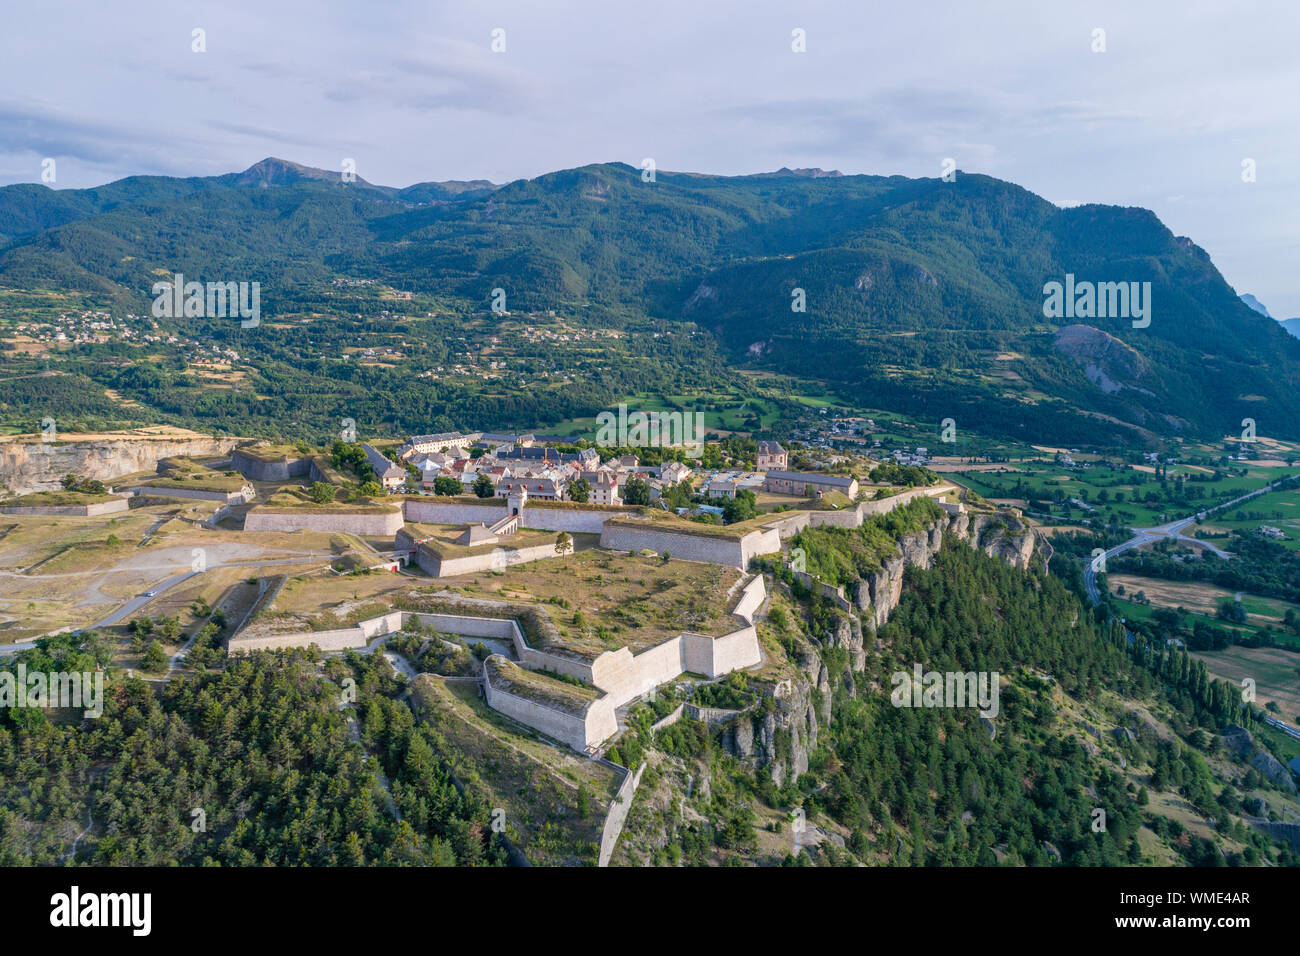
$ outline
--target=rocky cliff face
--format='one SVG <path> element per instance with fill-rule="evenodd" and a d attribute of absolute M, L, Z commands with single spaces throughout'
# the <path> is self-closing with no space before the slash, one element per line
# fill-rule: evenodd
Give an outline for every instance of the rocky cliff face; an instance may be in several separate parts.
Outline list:
<path fill-rule="evenodd" d="M 110 483 L 114 478 L 138 472 L 155 470 L 158 460 L 173 456 L 214 456 L 227 454 L 237 443 L 238 439 L 188 438 L 145 438 L 141 437 L 90 441 L 60 441 L 50 444 L 33 441 L 12 441 L 0 443 L 0 484 L 8 493 L 19 495 L 58 488 L 63 477 L 69 473 Z"/>
<path fill-rule="evenodd" d="M 759 717 L 744 713 L 727 727 L 725 745 L 739 758 L 768 768 L 773 780 L 779 786 L 807 771 L 810 753 L 816 748 L 821 719 L 829 720 L 830 686 L 824 675 L 825 667 L 814 659 L 802 673 L 803 678 L 791 682 L 789 693 L 780 698 L 776 709 Z M 825 717 L 820 719 L 813 691 L 818 685 L 819 677 L 825 688 Z"/>
<path fill-rule="evenodd" d="M 903 536 L 899 541 L 899 553 L 886 561 L 879 571 L 859 581 L 854 604 L 874 630 L 883 626 L 900 600 L 905 566 L 911 565 L 929 569 L 933 556 L 940 549 L 945 533 L 951 534 L 990 555 L 999 558 L 1023 570 L 1034 564 L 1036 555 L 1041 568 L 1050 558 L 1050 545 L 1015 513 L 1008 511 L 973 515 L 963 511 L 933 525 L 926 531 Z"/>
<path fill-rule="evenodd" d="M 851 697 L 859 691 L 854 677 L 863 671 L 869 652 L 876 649 L 876 631 L 885 624 L 900 601 L 905 568 L 910 565 L 928 570 L 947 533 L 1018 568 L 1045 567 L 1050 557 L 1050 544 L 1013 511 L 1001 511 L 990 514 L 971 514 L 964 511 L 950 514 L 923 531 L 901 536 L 897 554 L 885 560 L 878 572 L 859 580 L 853 594 L 854 611 L 837 616 L 827 632 L 816 636 L 824 645 L 846 650 L 849 664 L 840 679 Z M 789 691 L 779 698 L 775 710 L 761 717 L 741 716 L 728 731 L 727 744 L 736 755 L 767 769 L 778 786 L 808 770 L 808 755 L 817 745 L 818 728 L 830 722 L 833 689 L 827 667 L 812 647 L 797 659 L 799 676 L 791 681 Z"/>

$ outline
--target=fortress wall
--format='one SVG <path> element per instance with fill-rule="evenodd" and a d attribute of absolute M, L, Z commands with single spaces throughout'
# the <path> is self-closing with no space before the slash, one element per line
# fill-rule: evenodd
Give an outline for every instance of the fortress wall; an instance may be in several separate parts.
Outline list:
<path fill-rule="evenodd" d="M 483 523 L 489 526 L 507 514 L 506 507 L 499 502 L 488 504 L 470 504 L 459 502 L 444 502 L 407 498 L 404 504 L 406 521 L 435 524 L 464 524 Z M 532 507 L 526 505 L 521 516 L 520 527 L 544 530 L 584 533 L 600 533 L 609 518 L 626 516 L 625 512 L 593 509 L 587 510 L 577 507 L 550 508 L 540 505 Z"/>
<path fill-rule="evenodd" d="M 810 591 L 832 601 L 836 606 L 845 611 L 851 611 L 855 608 L 848 599 L 843 586 L 833 586 L 826 582 L 821 581 L 806 572 L 794 571 L 793 574 L 796 580 Z"/>
<path fill-rule="evenodd" d="M 601 655 L 593 665 L 593 683 L 604 692 L 617 708 L 654 688 L 679 676 L 683 670 L 680 635 L 634 656 L 626 647 Z"/>
<path fill-rule="evenodd" d="M 232 469 L 238 471 L 249 479 L 269 482 L 284 481 L 297 477 L 305 477 L 309 475 L 311 467 L 311 457 L 267 462 L 235 449 L 231 454 L 230 464 Z"/>
<path fill-rule="evenodd" d="M 370 639 L 399 631 L 403 622 L 403 612 L 394 611 L 363 621 L 352 627 L 340 629 L 273 634 L 262 634 L 254 633 L 247 636 L 237 635 L 228 641 L 228 649 L 232 652 L 285 648 L 305 648 L 315 643 L 323 651 L 336 651 L 365 647 Z"/>
<path fill-rule="evenodd" d="M 746 563 L 744 542 L 712 535 L 693 535 L 660 530 L 648 523 L 646 528 L 636 528 L 623 525 L 606 525 L 601 535 L 601 547 L 629 552 L 647 549 L 660 553 L 668 552 L 672 558 L 707 562 L 743 568 Z"/>
<path fill-rule="evenodd" d="M 584 533 L 601 533 L 607 520 L 616 517 L 624 517 L 624 513 L 608 511 L 589 511 L 580 509 L 536 507 L 525 506 L 521 521 L 521 526 L 535 529 Z"/>
<path fill-rule="evenodd" d="M 711 678 L 718 676 L 716 672 L 713 639 L 708 636 L 688 632 L 681 636 L 682 648 L 682 669 Z"/>
<path fill-rule="evenodd" d="M 227 504 L 234 503 L 239 504 L 251 499 L 253 495 L 242 492 L 226 492 L 179 488 L 147 486 L 134 486 L 130 490 L 140 495 L 153 496 L 167 498 L 183 498 L 221 501 Z"/>
<path fill-rule="evenodd" d="M 627 771 L 607 814 L 603 828 L 598 858 L 598 867 L 608 867 L 628 814 L 635 793 L 647 764 L 643 761 L 635 772 Z"/>
<path fill-rule="evenodd" d="M 123 498 L 118 500 L 78 505 L 54 506 L 20 506 L 0 507 L 0 513 L 21 516 L 93 516 L 124 511 L 129 509 L 129 499 Z"/>
<path fill-rule="evenodd" d="M 308 462 L 308 467 L 306 475 L 312 482 L 322 482 L 327 484 L 331 484 L 330 477 L 317 467 L 314 455 Z"/>
<path fill-rule="evenodd" d="M 781 538 L 788 538 L 809 526 L 811 512 L 791 512 L 787 516 L 768 525 L 769 528 L 777 530 Z"/>
<path fill-rule="evenodd" d="M 300 512 L 268 512 L 255 507 L 245 516 L 244 531 L 277 531 L 286 532 L 306 530 L 380 536 L 392 536 L 403 526 L 403 520 L 401 510 L 382 513 L 336 513 L 304 511 Z"/>
<path fill-rule="evenodd" d="M 205 520 L 204 524 L 209 527 L 216 527 L 224 518 L 229 517 L 232 513 L 230 504 L 225 504 Z"/>
<path fill-rule="evenodd" d="M 741 596 L 732 613 L 751 623 L 753 619 L 753 615 L 762 604 L 766 597 L 766 590 L 763 576 L 760 574 L 755 576 L 741 588 Z"/>
<path fill-rule="evenodd" d="M 865 514 L 856 507 L 837 511 L 822 511 L 808 512 L 804 527 L 828 526 L 849 529 L 860 527 Z"/>
<path fill-rule="evenodd" d="M 736 669 L 755 665 L 761 662 L 756 629 L 750 625 L 720 637 L 686 633 L 633 656 L 626 647 L 600 655 L 593 664 L 591 682 L 604 692 L 614 707 L 618 707 L 689 671 L 716 678 Z"/>
<path fill-rule="evenodd" d="M 550 558 L 559 557 L 552 542 L 519 549 L 502 548 L 500 552 L 491 552 L 458 558 L 440 558 L 425 551 L 417 551 L 417 563 L 428 573 L 436 577 L 446 577 L 493 570 L 503 570 L 509 566 Z"/>
<path fill-rule="evenodd" d="M 766 528 L 748 533 L 742 539 L 742 555 L 740 567 L 744 568 L 748 566 L 751 559 L 756 556 L 777 553 L 781 551 L 781 534 L 776 528 Z"/>
<path fill-rule="evenodd" d="M 577 751 L 584 752 L 589 744 L 588 721 L 592 716 L 589 707 L 587 715 L 575 716 L 494 687 L 491 682 L 490 675 L 485 671 L 484 679 L 487 703 L 491 707 L 568 745 Z M 604 724 L 603 715 L 598 715 L 595 722 L 598 726 Z M 608 717 L 614 717 L 611 710 Z"/>
<path fill-rule="evenodd" d="M 519 650 L 518 628 L 512 619 L 463 616 L 435 613 L 412 613 L 411 615 L 424 624 L 433 627 L 441 632 L 470 637 L 487 637 L 510 642 Z"/>
<path fill-rule="evenodd" d="M 431 524 L 470 524 L 481 523 L 489 525 L 506 515 L 506 507 L 500 503 L 480 505 L 446 502 L 445 503 L 408 498 L 402 503 L 406 521 Z"/>
<path fill-rule="evenodd" d="M 715 677 L 724 675 L 738 669 L 754 666 L 761 663 L 762 659 L 756 628 L 752 624 L 738 630 L 714 639 L 712 643 L 713 661 L 713 671 L 709 676 Z"/>
<path fill-rule="evenodd" d="M 358 627 L 325 631 L 241 636 L 232 637 L 228 644 L 229 651 L 235 653 L 246 651 L 287 648 L 304 648 L 314 644 L 318 645 L 322 651 L 336 651 L 364 647 L 366 643 L 365 631 Z"/>
<path fill-rule="evenodd" d="M 357 626 L 363 633 L 367 639 L 397 632 L 402 629 L 406 615 L 401 611 L 391 611 L 378 617 L 358 622 Z"/>
<path fill-rule="evenodd" d="M 739 715 L 746 712 L 742 709 L 733 709 L 700 707 L 695 705 L 685 704 L 686 715 L 692 719 L 700 721 L 712 727 L 724 724 L 732 720 Z"/>
<path fill-rule="evenodd" d="M 613 700 L 607 696 L 592 703 L 588 709 L 585 722 L 585 747 L 595 747 L 618 732 L 617 720 Z"/>
<path fill-rule="evenodd" d="M 857 506 L 858 513 L 862 516 L 884 514 L 919 497 L 927 497 L 940 498 L 955 491 L 952 485 L 944 483 L 935 486 L 913 488 L 884 499 L 860 502 Z"/>
<path fill-rule="evenodd" d="M 752 624 L 718 637 L 688 633 L 682 635 L 683 669 L 714 678 L 720 677 L 734 670 L 760 664 L 762 659 L 756 629 Z"/>
<path fill-rule="evenodd" d="M 655 732 L 672 725 L 679 721 L 685 712 L 685 704 L 679 704 L 674 710 L 667 715 L 651 725 L 651 731 Z"/>
<path fill-rule="evenodd" d="M 521 665 L 534 670 L 552 670 L 597 686 L 593 676 L 592 663 L 552 654 L 528 645 L 518 625 L 513 619 L 476 617 L 436 613 L 416 613 L 415 618 L 444 632 L 469 637 L 488 637 L 511 642 Z"/>
<path fill-rule="evenodd" d="M 519 657 L 520 664 L 532 670 L 550 670 L 594 684 L 592 663 L 553 654 L 530 647 L 525 644 Z"/>
<path fill-rule="evenodd" d="M 746 567 L 751 556 L 780 552 L 780 541 L 787 539 L 809 527 L 827 526 L 850 529 L 860 527 L 866 517 L 885 514 L 922 496 L 939 499 L 955 490 L 952 485 L 944 483 L 937 486 L 911 489 L 884 499 L 859 502 L 853 507 L 835 511 L 808 511 L 791 513 L 788 517 L 772 522 L 762 534 L 767 535 L 775 531 L 779 536 L 774 548 L 771 541 L 766 539 L 761 543 L 761 547 L 751 547 L 746 554 Z"/>

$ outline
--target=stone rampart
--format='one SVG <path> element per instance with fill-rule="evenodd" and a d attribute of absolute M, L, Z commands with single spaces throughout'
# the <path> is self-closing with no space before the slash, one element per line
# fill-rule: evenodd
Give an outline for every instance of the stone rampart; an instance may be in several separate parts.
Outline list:
<path fill-rule="evenodd" d="M 231 452 L 230 462 L 232 470 L 237 470 L 247 478 L 260 481 L 275 482 L 287 481 L 293 478 L 309 476 L 311 466 L 311 457 L 291 458 L 287 457 L 275 460 L 266 460 L 237 448 Z"/>
<path fill-rule="evenodd" d="M 401 509 L 383 512 L 350 512 L 298 510 L 268 511 L 261 507 L 253 507 L 244 518 L 244 531 L 269 531 L 290 532 L 303 530 L 376 536 L 393 536 L 404 525 Z"/>
<path fill-rule="evenodd" d="M 116 500 L 76 505 L 16 506 L 0 507 L 0 513 L 18 516 L 95 516 L 129 510 L 129 499 L 123 498 Z"/>

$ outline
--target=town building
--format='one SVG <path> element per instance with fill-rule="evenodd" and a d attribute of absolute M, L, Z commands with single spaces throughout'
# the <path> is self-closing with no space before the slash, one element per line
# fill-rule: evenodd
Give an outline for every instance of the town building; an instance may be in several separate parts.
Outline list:
<path fill-rule="evenodd" d="M 522 475 L 515 475 L 498 482 L 495 488 L 496 497 L 507 498 L 521 490 L 525 490 L 529 498 L 558 501 L 569 500 L 567 480 L 554 473 L 541 473 L 532 472 Z"/>
<path fill-rule="evenodd" d="M 623 503 L 620 494 L 620 487 L 618 477 L 610 472 L 597 472 L 596 480 L 592 483 L 591 498 L 591 503 L 601 505 L 619 505 Z"/>
<path fill-rule="evenodd" d="M 404 485 L 407 475 L 405 469 L 395 463 L 368 444 L 362 444 L 362 448 L 382 487 L 389 492 L 399 489 Z"/>
<path fill-rule="evenodd" d="M 786 451 L 777 441 L 758 441 L 756 470 L 763 472 L 774 470 L 785 470 L 788 466 L 788 455 Z"/>
<path fill-rule="evenodd" d="M 830 492 L 840 492 L 852 499 L 857 496 L 859 489 L 856 479 L 850 476 L 837 476 L 819 473 L 809 473 L 782 471 L 769 471 L 766 475 L 762 488 L 770 493 L 819 498 Z"/>

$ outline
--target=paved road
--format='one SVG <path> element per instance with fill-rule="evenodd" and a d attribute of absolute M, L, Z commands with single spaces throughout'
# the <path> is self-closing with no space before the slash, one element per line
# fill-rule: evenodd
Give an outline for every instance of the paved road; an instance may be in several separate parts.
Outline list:
<path fill-rule="evenodd" d="M 1104 557 L 1095 557 L 1085 565 L 1084 583 L 1090 602 L 1095 605 L 1100 602 L 1100 594 L 1096 579 L 1098 572 L 1110 558 L 1125 552 L 1162 539 L 1169 539 L 1206 548 L 1225 560 L 1231 559 L 1231 555 L 1209 542 L 1182 534 L 1183 529 L 1215 512 L 1228 508 L 1269 491 L 1286 479 L 1284 477 L 1261 488 L 1188 517 L 1180 519 L 1152 528 L 1133 528 L 1134 537 L 1105 552 Z"/>
<path fill-rule="evenodd" d="M 148 604 L 172 588 L 202 572 L 196 571 L 189 571 L 169 579 L 162 584 L 157 586 L 145 595 L 141 595 L 128 601 L 113 613 L 91 625 L 87 629 L 93 629 L 111 626 Z"/>
<path fill-rule="evenodd" d="M 133 598 L 116 611 L 82 630 L 86 630 L 111 626 L 160 597 L 168 590 L 199 574 L 204 571 L 188 571 L 173 577 L 150 589 L 154 593 L 147 597 L 143 595 Z M 320 562 L 324 556 L 320 555 L 251 561 L 238 561 L 216 564 L 206 570 L 214 570 L 218 568 L 252 568 L 309 562 Z M 189 650 L 187 645 L 182 652 Z"/>
<path fill-rule="evenodd" d="M 1151 542 L 1169 538 L 1197 544 L 1210 549 L 1224 559 L 1230 559 L 1231 555 L 1204 541 L 1181 535 L 1183 529 L 1197 520 L 1202 519 L 1213 513 L 1270 491 L 1284 479 L 1280 479 L 1262 488 L 1199 513 L 1191 517 L 1180 519 L 1154 528 L 1134 529 L 1134 537 L 1105 552 L 1103 557 L 1095 557 L 1084 566 L 1084 585 L 1090 602 L 1095 606 L 1100 602 L 1100 591 L 1097 583 L 1098 565 L 1104 566 L 1104 562 L 1117 555 Z M 1261 714 L 1261 721 L 1300 741 L 1300 730 L 1275 718 Z M 1133 633 L 1125 629 L 1130 643 L 1135 639 Z"/>

